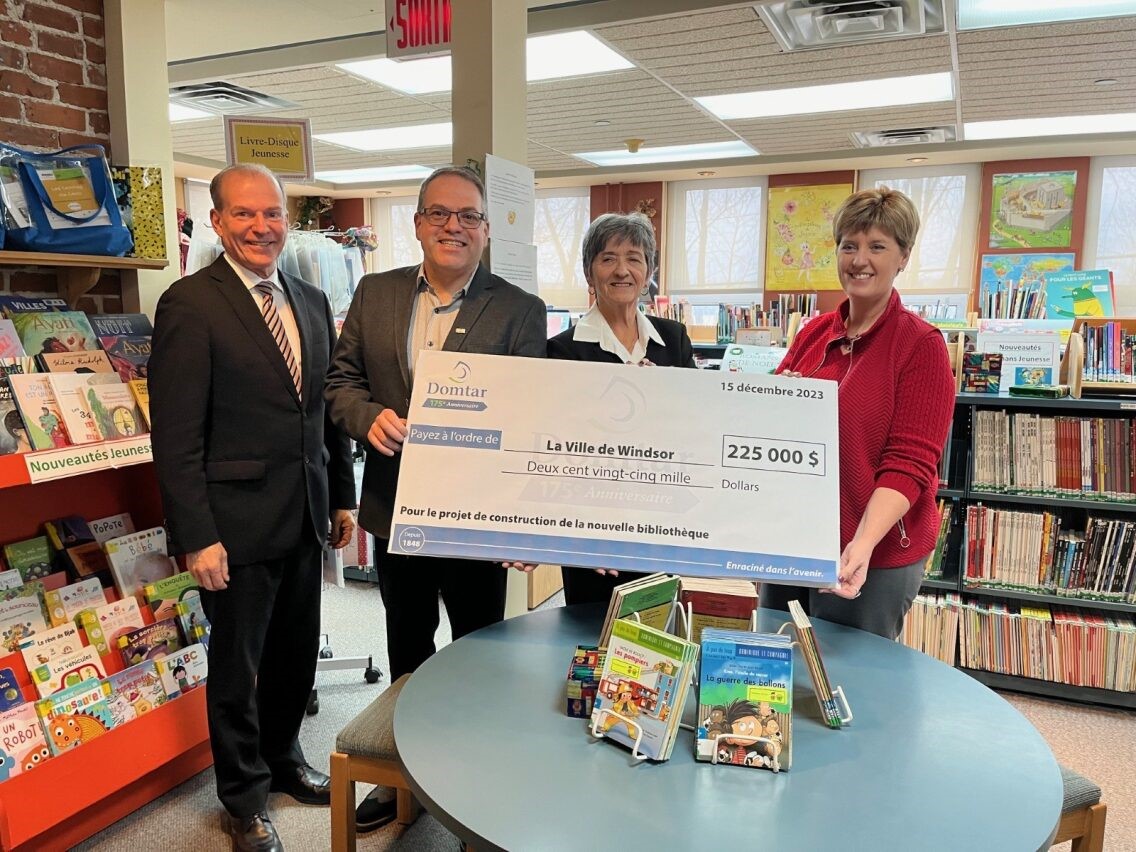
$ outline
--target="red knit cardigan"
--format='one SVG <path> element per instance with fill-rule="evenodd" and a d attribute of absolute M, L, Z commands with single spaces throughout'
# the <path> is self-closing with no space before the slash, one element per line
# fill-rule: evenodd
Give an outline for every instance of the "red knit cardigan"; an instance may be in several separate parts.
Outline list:
<path fill-rule="evenodd" d="M 936 500 L 939 460 L 944 447 L 954 407 L 955 385 L 942 333 L 903 307 L 898 293 L 893 290 L 884 313 L 845 352 L 848 300 L 836 310 L 811 320 L 801 329 L 777 371 L 795 370 L 807 377 L 838 380 L 841 511 L 841 549 L 851 541 L 874 490 L 878 487 L 892 488 L 908 498 L 912 508 L 876 545 L 869 565 L 875 569 L 904 566 L 926 557 L 934 548 L 939 528 Z"/>

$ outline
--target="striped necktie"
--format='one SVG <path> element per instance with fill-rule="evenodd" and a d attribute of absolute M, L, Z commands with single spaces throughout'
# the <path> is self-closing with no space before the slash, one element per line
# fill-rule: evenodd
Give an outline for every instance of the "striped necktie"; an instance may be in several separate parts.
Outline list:
<path fill-rule="evenodd" d="M 282 322 L 274 304 L 271 282 L 261 281 L 253 288 L 262 299 L 262 316 L 282 355 L 291 375 L 298 394 L 301 393 L 302 381 L 299 367 L 295 359 Z"/>

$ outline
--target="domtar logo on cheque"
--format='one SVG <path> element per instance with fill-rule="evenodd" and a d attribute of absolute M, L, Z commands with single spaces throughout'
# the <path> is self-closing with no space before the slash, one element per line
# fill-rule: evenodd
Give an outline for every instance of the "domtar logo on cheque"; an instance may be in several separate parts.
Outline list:
<path fill-rule="evenodd" d="M 429 381 L 427 385 L 427 393 L 431 395 L 480 398 L 487 396 L 487 389 L 466 384 L 472 374 L 472 369 L 465 361 L 457 361 L 448 380 L 450 384 L 443 384 L 436 381 Z"/>

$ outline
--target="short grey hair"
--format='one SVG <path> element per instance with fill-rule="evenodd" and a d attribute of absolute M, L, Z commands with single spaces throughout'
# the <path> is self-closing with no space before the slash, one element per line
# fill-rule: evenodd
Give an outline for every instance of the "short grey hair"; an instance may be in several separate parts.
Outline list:
<path fill-rule="evenodd" d="M 477 188 L 481 197 L 483 214 L 487 212 L 487 193 L 483 182 L 478 174 L 468 167 L 462 166 L 445 166 L 437 169 L 428 176 L 421 184 L 416 208 L 419 212 L 423 209 L 425 195 L 429 185 L 438 178 L 449 175 L 456 176 L 469 182 Z"/>
<path fill-rule="evenodd" d="M 224 208 L 223 184 L 230 175 L 239 173 L 248 175 L 255 174 L 266 177 L 275 183 L 279 191 L 283 204 L 287 205 L 287 196 L 282 182 L 277 175 L 265 166 L 258 164 L 238 164 L 227 167 L 216 174 L 210 182 L 209 190 L 212 202 L 213 208 L 221 212 Z"/>
<path fill-rule="evenodd" d="M 627 241 L 644 252 L 648 267 L 648 278 L 655 273 L 657 248 L 653 226 L 649 218 L 641 213 L 622 214 L 608 213 L 599 216 L 590 224 L 583 239 L 582 260 L 585 273 L 589 273 L 593 261 L 603 251 L 612 240 Z"/>

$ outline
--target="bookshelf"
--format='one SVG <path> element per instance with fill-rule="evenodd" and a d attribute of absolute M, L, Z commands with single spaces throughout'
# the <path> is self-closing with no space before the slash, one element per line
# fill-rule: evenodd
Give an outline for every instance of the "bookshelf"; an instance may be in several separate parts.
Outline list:
<path fill-rule="evenodd" d="M 1136 318 L 1088 317 L 1079 317 L 1074 322 L 1073 331 L 1079 333 L 1084 338 L 1086 328 L 1097 328 L 1109 323 L 1116 323 L 1126 335 L 1136 335 Z M 1136 382 L 1100 381 L 1081 381 L 1081 392 L 1090 394 L 1129 395 L 1136 399 Z"/>
<path fill-rule="evenodd" d="M 64 755 L 51 758 L 44 765 L 0 784 L 0 848 L 7 850 L 63 849 L 73 846 L 212 765 L 205 711 L 205 686 L 175 700 Z M 162 523 L 162 512 L 155 471 L 149 460 L 149 436 L 22 455 L 0 456 L 0 494 L 5 510 L 0 513 L 0 542 L 17 541 L 41 534 L 43 521 L 76 513 L 92 519 L 128 510 L 139 530 Z M 0 668 L 11 667 L 26 694 L 35 694 L 21 654 L 0 656 Z M 81 464 L 54 464 L 45 472 L 35 470 L 65 450 L 91 457 Z M 113 654 L 102 657 L 110 672 L 122 669 L 122 661 Z"/>
<path fill-rule="evenodd" d="M 983 488 L 975 486 L 975 432 L 978 413 L 987 410 L 1065 418 L 1097 418 L 1129 424 L 1136 409 L 1136 400 L 1121 398 L 1046 399 L 963 393 L 957 396 L 946 470 L 949 485 L 939 488 L 938 497 L 955 501 L 941 579 L 926 579 L 921 586 L 926 593 L 947 591 L 980 603 L 1054 608 L 1079 613 L 1087 617 L 1136 616 L 1136 603 L 1060 595 L 1027 589 L 966 585 L 967 552 L 966 507 L 981 505 L 991 508 L 1050 513 L 1063 519 L 1062 531 L 1079 529 L 1083 534 L 1088 517 L 1136 524 L 1136 500 L 1102 499 L 1087 495 L 1034 493 L 1009 487 Z M 965 667 L 958 655 L 959 668 L 988 685 L 1014 691 L 1126 708 L 1136 708 L 1136 691 L 1124 692 Z M 966 607 L 960 607 L 958 654 Z M 1136 454 L 1131 454 L 1127 460 L 1129 474 L 1136 463 Z M 1043 447 L 1041 457 L 1046 458 L 1052 451 Z M 1108 458 L 1124 460 L 1117 455 Z"/>

